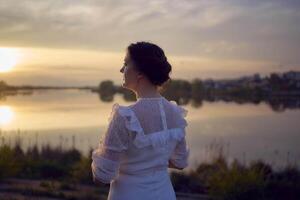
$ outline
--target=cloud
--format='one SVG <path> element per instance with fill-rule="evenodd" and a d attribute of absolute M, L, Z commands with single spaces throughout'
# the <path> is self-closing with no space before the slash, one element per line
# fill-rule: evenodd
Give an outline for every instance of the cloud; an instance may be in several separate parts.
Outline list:
<path fill-rule="evenodd" d="M 151 41 L 160 44 L 169 53 L 173 55 L 190 56 L 204 56 L 212 58 L 223 58 L 253 60 L 263 60 L 300 66 L 300 59 L 297 54 L 300 50 L 300 16 L 299 12 L 300 5 L 299 1 L 293 0 L 256 0 L 248 1 L 230 0 L 226 1 L 220 0 L 207 1 L 203 0 L 154 0 L 150 1 L 144 0 L 91 0 L 87 1 L 71 0 L 46 0 L 42 1 L 32 0 L 23 1 L 11 0 L 0 0 L 0 45 L 5 46 L 22 46 L 31 47 L 88 49 L 119 52 L 124 50 L 130 42 L 141 40 Z"/>

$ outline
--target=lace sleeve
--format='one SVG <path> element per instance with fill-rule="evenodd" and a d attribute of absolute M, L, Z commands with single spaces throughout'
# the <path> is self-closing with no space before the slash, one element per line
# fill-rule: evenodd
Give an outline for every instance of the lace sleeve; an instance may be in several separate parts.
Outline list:
<path fill-rule="evenodd" d="M 93 150 L 92 155 L 92 162 L 91 166 L 93 175 L 93 178 L 98 180 L 104 183 L 109 183 L 116 177 L 119 168 L 121 155 L 127 150 L 129 137 L 126 127 L 124 118 L 119 114 L 119 104 L 114 104 L 112 111 L 109 118 L 109 124 L 104 136 L 97 149 Z"/>
<path fill-rule="evenodd" d="M 175 122 L 178 126 L 179 127 L 183 128 L 183 129 L 188 126 L 187 120 L 186 119 L 188 112 L 188 110 L 184 108 L 183 107 L 178 105 L 176 101 L 169 101 L 174 105 L 173 109 L 174 108 L 177 113 L 178 113 L 180 117 L 177 117 L 177 115 L 175 115 L 173 116 L 177 118 L 176 119 Z"/>
<path fill-rule="evenodd" d="M 188 160 L 190 152 L 190 149 L 187 144 L 185 136 L 184 136 L 182 140 L 178 142 L 176 146 L 174 151 L 171 156 L 170 161 L 173 164 L 177 167 L 180 168 L 184 168 L 188 166 Z M 171 101 L 172 103 L 176 105 L 175 108 L 180 115 L 182 117 L 179 117 L 177 122 L 182 129 L 183 129 L 184 135 L 186 135 L 186 128 L 188 125 L 187 120 L 185 119 L 187 116 L 188 110 L 180 106 L 179 107 L 175 101 Z"/>
<path fill-rule="evenodd" d="M 188 161 L 190 150 L 186 142 L 185 136 L 180 142 L 178 142 L 171 156 L 170 161 L 173 164 L 177 167 L 180 168 L 184 168 L 188 166 Z"/>

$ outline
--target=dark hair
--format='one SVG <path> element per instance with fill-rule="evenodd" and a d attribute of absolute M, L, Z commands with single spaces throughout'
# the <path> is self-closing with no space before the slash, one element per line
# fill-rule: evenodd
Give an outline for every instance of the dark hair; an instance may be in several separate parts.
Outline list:
<path fill-rule="evenodd" d="M 132 60 L 139 71 L 146 75 L 146 76 L 150 81 L 152 84 L 160 86 L 164 84 L 164 83 L 170 79 L 169 74 L 171 71 L 172 67 L 168 61 L 166 56 L 165 55 L 163 50 L 158 46 L 152 43 L 143 41 L 141 42 L 131 43 L 127 48 L 128 51 Z"/>

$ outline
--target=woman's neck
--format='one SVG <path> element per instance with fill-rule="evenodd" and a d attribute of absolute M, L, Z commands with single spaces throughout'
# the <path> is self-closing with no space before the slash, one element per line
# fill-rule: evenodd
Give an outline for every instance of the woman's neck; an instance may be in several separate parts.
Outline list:
<path fill-rule="evenodd" d="M 140 98 L 144 98 L 161 97 L 161 95 L 157 90 L 156 88 L 143 88 L 145 89 L 141 89 L 135 92 L 136 93 L 136 97 L 137 99 Z"/>

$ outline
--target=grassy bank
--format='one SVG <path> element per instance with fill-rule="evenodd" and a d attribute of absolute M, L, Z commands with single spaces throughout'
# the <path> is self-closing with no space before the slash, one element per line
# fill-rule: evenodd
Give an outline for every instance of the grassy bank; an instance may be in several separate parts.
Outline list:
<path fill-rule="evenodd" d="M 3 143 L 0 147 L 0 194 L 10 193 L 11 194 L 17 193 L 35 196 L 59 198 L 64 199 L 98 199 L 102 194 L 105 199 L 109 188 L 100 188 L 94 185 L 90 168 L 91 160 L 91 150 L 89 156 L 85 156 L 76 149 L 65 150 L 58 147 L 56 148 L 47 145 L 38 150 L 36 144 L 25 151 L 21 149 L 21 144 L 17 142 L 14 146 Z M 201 164 L 195 169 L 184 173 L 176 170 L 171 172 L 171 179 L 176 193 L 204 194 L 208 196 L 212 199 L 222 199 L 226 200 L 245 199 L 300 199 L 300 172 L 296 165 L 290 164 L 283 168 L 275 171 L 271 166 L 262 161 L 254 161 L 247 165 L 243 165 L 237 160 L 231 163 L 229 163 L 223 153 L 221 152 L 211 157 L 211 160 Z M 90 191 L 84 194 L 89 194 L 89 197 L 83 195 L 82 191 Z M 22 180 L 26 182 L 18 185 Z M 30 187 L 23 187 L 36 184 Z"/>

